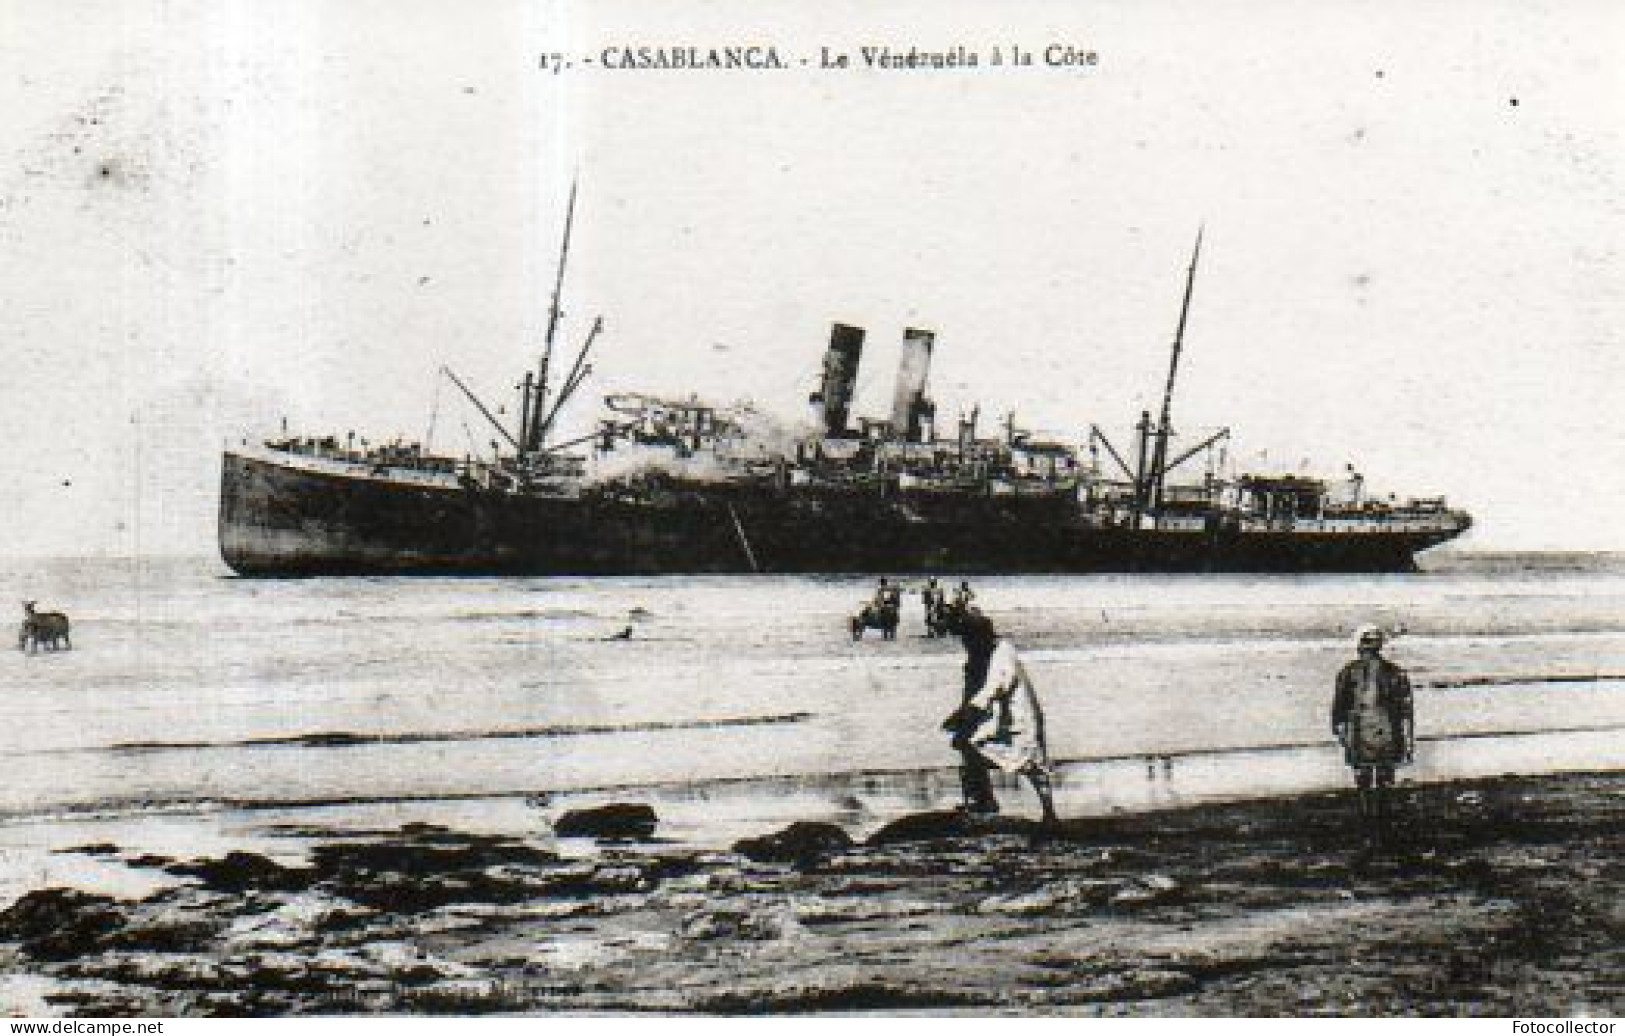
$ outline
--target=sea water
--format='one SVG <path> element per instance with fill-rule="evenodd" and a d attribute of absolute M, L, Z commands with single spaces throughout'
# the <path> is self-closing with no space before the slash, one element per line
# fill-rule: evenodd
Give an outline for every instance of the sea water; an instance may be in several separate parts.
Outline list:
<path fill-rule="evenodd" d="M 797 819 L 832 819 L 861 833 L 907 810 L 951 806 L 958 797 L 953 755 L 939 724 L 960 700 L 962 652 L 955 641 L 926 638 L 918 594 L 906 595 L 898 639 L 851 638 L 847 618 L 873 591 L 873 576 L 787 577 L 237 579 L 212 558 L 7 562 L 1 572 L 14 597 L 71 613 L 72 651 L 0 654 L 0 894 L 98 869 L 98 863 L 49 850 L 98 842 L 171 855 L 288 847 L 287 832 L 432 821 L 469 829 L 541 834 L 562 808 L 611 800 L 655 803 L 669 837 L 711 844 Z M 1347 781 L 1329 726 L 1332 680 L 1364 622 L 1399 630 L 1387 652 L 1413 676 L 1419 743 L 1410 781 L 1500 773 L 1619 768 L 1625 760 L 1625 558 L 1441 554 L 1419 574 L 1282 576 L 1138 575 L 976 577 L 977 602 L 1019 648 L 1040 691 L 1063 813 L 1078 815 L 1333 787 Z M 1012 811 L 1033 812 L 1030 794 L 1008 782 L 1000 790 Z"/>

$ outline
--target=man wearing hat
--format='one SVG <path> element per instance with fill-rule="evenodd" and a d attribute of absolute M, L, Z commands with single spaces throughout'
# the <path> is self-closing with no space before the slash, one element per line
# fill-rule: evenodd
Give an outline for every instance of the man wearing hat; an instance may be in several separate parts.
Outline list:
<path fill-rule="evenodd" d="M 1372 845 L 1380 841 L 1388 820 L 1387 790 L 1392 786 L 1396 767 L 1411 762 L 1414 750 L 1414 712 L 1411 686 L 1404 669 L 1380 655 L 1386 636 L 1375 626 L 1365 626 L 1357 634 L 1358 658 L 1344 665 L 1337 677 L 1331 720 L 1333 731 L 1344 748 L 1346 762 L 1354 769 L 1361 817 Z"/>

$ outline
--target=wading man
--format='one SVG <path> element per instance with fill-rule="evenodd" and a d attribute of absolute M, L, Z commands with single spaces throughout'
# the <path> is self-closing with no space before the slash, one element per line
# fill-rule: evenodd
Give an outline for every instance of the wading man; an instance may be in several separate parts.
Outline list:
<path fill-rule="evenodd" d="M 1331 721 L 1333 731 L 1344 748 L 1346 762 L 1354 771 L 1360 815 L 1368 845 L 1377 846 L 1385 836 L 1389 817 L 1388 793 L 1393 784 L 1396 767 L 1411 762 L 1414 750 L 1414 712 L 1411 686 L 1404 669 L 1380 655 L 1386 637 L 1378 628 L 1362 627 L 1357 636 L 1358 658 L 1346 664 L 1337 675 Z"/>
<path fill-rule="evenodd" d="M 958 619 L 956 630 L 966 651 L 964 701 L 943 726 L 953 732 L 953 744 L 962 754 L 961 777 L 966 809 L 973 813 L 993 814 L 999 810 L 990 779 L 991 767 L 1026 778 L 1039 798 L 1044 826 L 1059 823 L 1053 802 L 1043 714 L 1032 682 L 1012 642 L 998 635 L 992 621 L 974 608 Z"/>

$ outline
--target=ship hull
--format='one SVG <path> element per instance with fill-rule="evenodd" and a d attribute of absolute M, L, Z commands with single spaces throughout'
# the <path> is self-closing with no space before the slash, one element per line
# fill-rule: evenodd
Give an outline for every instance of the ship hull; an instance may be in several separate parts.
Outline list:
<path fill-rule="evenodd" d="M 474 486 L 429 485 L 366 471 L 313 471 L 267 458 L 227 452 L 224 458 L 219 529 L 222 558 L 237 574 L 263 577 L 382 574 L 600 575 L 753 572 L 811 573 L 1272 572 L 1388 572 L 1413 570 L 1415 554 L 1460 533 L 1460 528 L 1363 531 L 1101 528 L 1083 522 L 1068 498 L 918 497 L 755 485 L 670 486 L 631 497 L 605 494 L 559 497 L 488 491 Z"/>

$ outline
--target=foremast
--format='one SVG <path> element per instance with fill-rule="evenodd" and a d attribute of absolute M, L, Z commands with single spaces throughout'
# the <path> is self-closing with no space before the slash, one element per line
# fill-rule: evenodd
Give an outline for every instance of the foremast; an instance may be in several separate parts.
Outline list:
<path fill-rule="evenodd" d="M 517 440 L 509 436 L 516 448 L 515 465 L 523 471 L 546 472 L 552 468 L 553 455 L 590 437 L 550 445 L 547 441 L 561 410 L 593 370 L 586 361 L 603 327 L 602 316 L 596 318 L 564 377 L 555 389 L 551 383 L 552 369 L 563 311 L 562 303 L 571 246 L 579 182 L 572 179 L 542 350 L 535 370 L 527 372 L 521 386 L 520 427 Z"/>
<path fill-rule="evenodd" d="M 472 390 L 446 366 L 441 370 L 514 450 L 509 457 L 498 456 L 492 465 L 506 472 L 505 484 L 534 485 L 539 478 L 579 473 L 581 458 L 567 457 L 559 452 L 594 437 L 589 435 L 556 444 L 547 441 L 561 410 L 593 370 L 587 358 L 603 328 L 602 318 L 597 316 L 563 380 L 551 391 L 550 379 L 563 310 L 562 302 L 574 223 L 578 183 L 572 180 L 541 355 L 534 371 L 527 371 L 520 386 L 520 418 L 517 433 L 511 432 Z"/>

